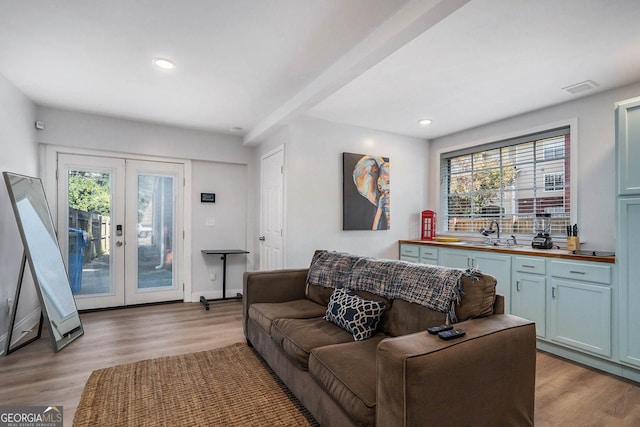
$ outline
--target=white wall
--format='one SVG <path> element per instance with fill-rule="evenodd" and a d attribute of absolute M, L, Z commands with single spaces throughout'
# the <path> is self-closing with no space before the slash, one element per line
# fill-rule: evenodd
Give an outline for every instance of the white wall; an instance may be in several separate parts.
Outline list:
<path fill-rule="evenodd" d="M 38 161 L 37 146 L 35 142 L 35 106 L 14 86 L 0 74 L 0 154 L 0 171 L 8 171 L 37 177 Z M 7 298 L 14 298 L 17 280 L 22 254 L 22 246 L 14 215 L 10 203 L 4 180 L 0 184 L 0 354 L 4 349 L 9 320 L 7 312 Z M 23 291 L 17 316 L 17 322 L 39 307 L 36 292 L 29 275 L 23 285 Z"/>
<path fill-rule="evenodd" d="M 194 248 L 192 274 L 193 289 L 192 294 L 197 301 L 200 295 L 209 298 L 220 298 L 222 294 L 222 261 L 219 255 L 201 255 L 201 249 L 246 249 L 248 216 L 247 205 L 247 198 L 249 182 L 247 165 L 243 165 L 213 162 L 192 161 L 193 193 L 198 195 L 202 192 L 212 192 L 216 194 L 216 203 L 200 203 L 198 197 L 192 209 L 192 225 L 198 232 L 192 235 L 192 247 Z M 242 278 L 246 263 L 246 255 L 228 255 L 227 261 L 226 296 L 233 296 L 242 291 Z M 214 226 L 206 226 L 206 218 L 214 218 Z M 215 269 L 215 279 L 211 281 L 208 273 Z"/>
<path fill-rule="evenodd" d="M 361 255 L 385 258 L 398 258 L 398 239 L 419 238 L 419 212 L 426 208 L 427 190 L 425 178 L 428 170 L 428 142 L 420 139 L 401 136 L 369 129 L 337 124 L 321 120 L 303 117 L 292 123 L 285 153 L 286 209 L 286 245 L 285 266 L 293 268 L 308 266 L 314 251 L 318 249 L 345 251 Z M 343 152 L 371 154 L 390 158 L 391 208 L 391 229 L 382 231 L 342 231 L 342 156 Z"/>
<path fill-rule="evenodd" d="M 38 133 L 38 142 L 56 145 L 145 155 L 235 163 L 250 163 L 252 149 L 243 146 L 241 137 L 237 136 L 129 120 L 38 106 L 37 113 L 38 120 L 45 121 L 46 129 Z"/>
<path fill-rule="evenodd" d="M 429 205 L 439 207 L 439 165 L 440 153 L 464 147 L 502 139 L 519 134 L 526 134 L 530 129 L 570 119 L 577 118 L 577 182 L 572 183 L 577 191 L 577 221 L 579 225 L 582 241 L 587 241 L 583 249 L 614 250 L 615 246 L 615 190 L 615 139 L 614 102 L 640 95 L 640 83 L 629 86 L 597 94 L 486 125 L 444 137 L 432 140 L 429 152 Z"/>
<path fill-rule="evenodd" d="M 187 298 L 205 293 L 206 297 L 215 297 L 221 293 L 221 269 L 215 282 L 210 282 L 208 272 L 209 266 L 219 264 L 212 256 L 202 257 L 201 249 L 236 248 L 243 249 L 247 247 L 247 234 L 253 225 L 247 221 L 249 204 L 255 197 L 254 188 L 248 185 L 249 179 L 254 176 L 253 165 L 254 149 L 242 145 L 241 137 L 197 130 L 187 129 L 43 107 L 37 109 L 37 119 L 45 122 L 45 130 L 38 132 L 38 142 L 51 147 L 64 147 L 63 151 L 101 150 L 139 157 L 185 159 L 190 165 L 191 174 L 186 177 L 191 202 L 185 211 L 188 224 L 187 242 L 192 242 L 189 248 L 191 267 L 187 279 L 191 284 L 191 294 Z M 242 285 L 241 280 L 246 260 L 241 256 L 228 258 L 227 288 L 240 291 Z M 200 192 L 216 192 L 216 202 L 213 206 L 200 203 Z M 216 221 L 216 227 L 207 227 L 204 220 L 212 214 Z M 51 177 L 53 164 L 45 164 L 48 171 L 44 177 Z"/>

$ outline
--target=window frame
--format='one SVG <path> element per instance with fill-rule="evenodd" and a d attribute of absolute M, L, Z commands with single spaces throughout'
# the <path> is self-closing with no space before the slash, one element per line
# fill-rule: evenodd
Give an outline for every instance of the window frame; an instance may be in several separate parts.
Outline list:
<path fill-rule="evenodd" d="M 461 230 L 449 229 L 448 195 L 448 178 L 443 178 L 443 170 L 448 164 L 448 159 L 454 156 L 479 152 L 535 140 L 540 141 L 551 132 L 551 137 L 559 131 L 564 132 L 569 138 L 568 146 L 562 146 L 562 150 L 568 150 L 569 157 L 565 165 L 570 171 L 565 171 L 564 182 L 570 184 L 569 196 L 563 201 L 563 206 L 569 206 L 566 220 L 572 224 L 577 222 L 578 213 L 577 182 L 577 160 L 578 156 L 577 143 L 577 117 L 558 122 L 542 125 L 522 131 L 516 131 L 509 134 L 492 137 L 486 137 L 478 141 L 456 145 L 452 144 L 435 150 L 439 164 L 436 163 L 437 168 L 438 180 L 439 184 L 438 191 L 437 209 L 441 212 L 438 223 L 438 232 L 453 235 L 479 237 L 478 231 L 472 224 L 471 229 Z M 550 150 L 540 146 L 541 152 L 537 156 L 540 163 L 555 160 L 545 156 L 545 151 Z M 497 218 L 501 223 L 506 219 L 514 216 L 525 217 L 525 214 L 501 213 Z M 517 236 L 533 236 L 533 229 L 519 230 L 513 234 Z M 555 227 L 553 237 L 562 240 L 566 237 L 566 233 L 562 233 L 559 227 Z M 544 189 L 544 183 L 537 183 L 537 197 L 539 198 Z M 545 212 L 554 207 L 539 206 L 539 212 Z M 460 140 L 460 136 L 455 136 L 453 141 Z M 478 217 L 478 212 L 468 215 Z M 555 154 L 559 151 L 559 147 L 554 149 Z M 530 212 L 529 217 L 536 215 Z M 501 194 L 506 194 L 503 188 Z M 505 230 L 501 228 L 503 235 Z"/>

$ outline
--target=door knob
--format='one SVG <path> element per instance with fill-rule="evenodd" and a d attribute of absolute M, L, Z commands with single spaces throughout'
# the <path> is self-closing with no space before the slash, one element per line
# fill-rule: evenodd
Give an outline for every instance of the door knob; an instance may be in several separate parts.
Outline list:
<path fill-rule="evenodd" d="M 123 246 L 123 242 L 121 241 L 117 241 L 116 244 L 117 247 L 119 247 Z"/>
<path fill-rule="evenodd" d="M 259 239 L 261 241 L 265 241 L 265 239 L 266 241 L 265 236 L 260 236 Z"/>

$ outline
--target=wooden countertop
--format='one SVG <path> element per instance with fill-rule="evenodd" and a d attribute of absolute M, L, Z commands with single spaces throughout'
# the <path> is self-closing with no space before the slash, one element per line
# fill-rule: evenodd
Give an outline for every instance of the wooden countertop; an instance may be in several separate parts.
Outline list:
<path fill-rule="evenodd" d="M 399 243 L 423 245 L 430 246 L 457 249 L 464 249 L 497 253 L 501 253 L 521 255 L 537 256 L 594 262 L 610 263 L 614 264 L 616 260 L 615 256 L 600 256 L 582 255 L 574 254 L 566 250 L 560 249 L 534 249 L 529 246 L 489 246 L 481 243 L 461 241 L 462 242 L 444 242 L 417 240 L 400 240 Z"/>

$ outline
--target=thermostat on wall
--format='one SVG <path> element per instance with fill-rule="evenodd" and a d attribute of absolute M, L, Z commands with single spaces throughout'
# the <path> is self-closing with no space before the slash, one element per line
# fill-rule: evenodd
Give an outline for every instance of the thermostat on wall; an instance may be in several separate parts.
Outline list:
<path fill-rule="evenodd" d="M 215 193 L 201 193 L 201 203 L 215 203 Z"/>

